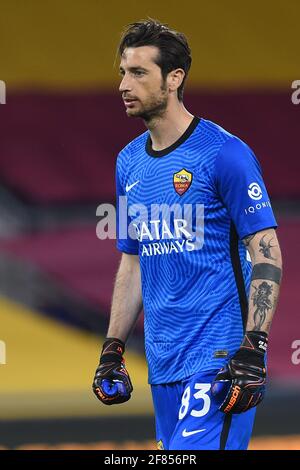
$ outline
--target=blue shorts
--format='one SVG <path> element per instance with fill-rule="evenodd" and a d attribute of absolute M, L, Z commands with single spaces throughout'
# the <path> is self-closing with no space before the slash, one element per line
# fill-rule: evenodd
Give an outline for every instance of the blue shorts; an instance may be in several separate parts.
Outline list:
<path fill-rule="evenodd" d="M 218 371 L 206 373 L 198 373 L 182 381 L 163 385 L 151 385 L 155 413 L 156 425 L 156 436 L 159 449 L 174 450 L 246 450 L 251 436 L 255 416 L 256 408 L 253 408 L 242 414 L 227 415 L 218 410 L 219 404 L 211 394 L 211 385 Z"/>

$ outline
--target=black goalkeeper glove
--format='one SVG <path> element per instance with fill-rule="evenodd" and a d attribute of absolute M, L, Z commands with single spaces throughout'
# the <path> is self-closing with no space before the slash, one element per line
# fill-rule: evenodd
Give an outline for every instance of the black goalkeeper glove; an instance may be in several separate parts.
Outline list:
<path fill-rule="evenodd" d="M 230 360 L 228 364 L 220 370 L 215 379 L 212 386 L 212 394 L 216 400 L 222 401 L 219 410 L 225 413 L 242 413 L 257 405 L 263 400 L 265 393 L 266 374 L 265 355 L 267 347 L 268 337 L 265 332 L 257 331 L 248 331 L 245 335 L 242 343 L 239 349 Z"/>
<path fill-rule="evenodd" d="M 123 356 L 125 348 L 125 344 L 120 340 L 116 338 L 108 338 L 103 345 L 99 366 L 97 367 L 92 387 L 95 394 L 100 401 L 107 405 L 122 403 L 127 401 L 130 399 L 133 388 L 127 371 L 125 367 L 125 362 Z"/>

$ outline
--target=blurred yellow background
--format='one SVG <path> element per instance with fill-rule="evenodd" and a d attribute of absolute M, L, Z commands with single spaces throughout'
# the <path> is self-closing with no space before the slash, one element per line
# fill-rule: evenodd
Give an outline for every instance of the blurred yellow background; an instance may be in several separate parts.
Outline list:
<path fill-rule="evenodd" d="M 297 77 L 299 70 L 298 40 L 300 5 L 297 0 L 284 1 L 256 0 L 246 3 L 235 0 L 206 2 L 193 0 L 184 3 L 154 0 L 150 2 L 133 0 L 105 2 L 100 0 L 27 0 L 23 2 L 16 0 L 1 0 L 0 34 L 1 78 L 15 88 L 29 87 L 63 89 L 111 87 L 118 83 L 118 68 L 113 68 L 117 48 L 121 32 L 127 24 L 151 16 L 186 34 L 192 48 L 193 62 L 189 80 L 191 86 L 217 87 L 256 86 L 283 86 Z"/>

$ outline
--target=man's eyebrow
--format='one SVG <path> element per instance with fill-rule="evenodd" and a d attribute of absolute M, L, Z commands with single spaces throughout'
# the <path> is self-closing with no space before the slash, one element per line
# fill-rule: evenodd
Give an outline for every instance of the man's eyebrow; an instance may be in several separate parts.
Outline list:
<path fill-rule="evenodd" d="M 143 67 L 139 66 L 135 67 L 130 67 L 127 69 L 131 72 L 134 72 L 138 70 L 144 71 L 147 72 L 148 70 Z M 125 71 L 123 67 L 120 66 L 119 69 L 121 72 Z"/>

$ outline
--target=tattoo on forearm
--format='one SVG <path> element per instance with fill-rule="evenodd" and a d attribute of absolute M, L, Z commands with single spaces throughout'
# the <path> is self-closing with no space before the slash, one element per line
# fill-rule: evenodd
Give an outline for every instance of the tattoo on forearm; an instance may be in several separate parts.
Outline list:
<path fill-rule="evenodd" d="M 253 304 L 256 308 L 254 315 L 254 325 L 255 323 L 254 331 L 260 331 L 266 319 L 267 312 L 273 308 L 273 304 L 270 298 L 271 294 L 272 296 L 273 289 L 272 285 L 264 281 L 257 287 L 253 286 L 255 290 L 252 296 Z"/>
<path fill-rule="evenodd" d="M 275 282 L 280 285 L 281 279 L 282 270 L 278 267 L 269 263 L 256 263 L 253 268 L 251 280 L 261 279 Z"/>
<path fill-rule="evenodd" d="M 271 240 L 267 241 L 264 240 L 267 234 L 266 234 L 260 239 L 259 244 L 260 247 L 259 252 L 261 252 L 264 256 L 264 257 L 269 259 L 276 260 L 276 258 L 272 257 L 271 252 L 271 248 L 273 248 L 277 245 L 271 245 L 271 241 L 274 239 L 272 237 Z"/>
<path fill-rule="evenodd" d="M 243 241 L 246 247 L 249 246 L 250 243 L 253 238 L 255 237 L 256 233 L 251 235 L 250 235 L 243 239 Z"/>
<path fill-rule="evenodd" d="M 253 267 L 251 279 L 251 291 L 249 299 L 249 311 L 248 324 L 247 328 L 254 331 L 269 331 L 274 313 L 277 305 L 282 273 L 281 265 L 279 267 L 269 262 L 264 263 L 256 263 Z"/>

